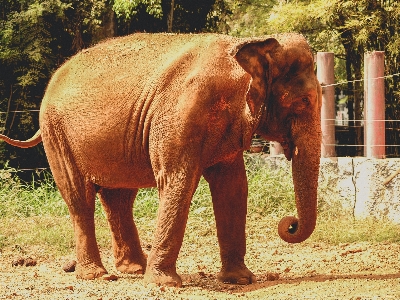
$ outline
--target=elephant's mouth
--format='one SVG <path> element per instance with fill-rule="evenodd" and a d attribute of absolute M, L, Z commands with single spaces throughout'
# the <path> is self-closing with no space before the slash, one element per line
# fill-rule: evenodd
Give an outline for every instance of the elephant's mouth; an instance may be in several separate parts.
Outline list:
<path fill-rule="evenodd" d="M 295 146 L 293 142 L 292 141 L 284 140 L 284 141 L 280 143 L 282 147 L 284 150 L 284 154 L 288 161 L 290 161 L 291 160 L 293 155 L 293 151 L 295 148 Z"/>

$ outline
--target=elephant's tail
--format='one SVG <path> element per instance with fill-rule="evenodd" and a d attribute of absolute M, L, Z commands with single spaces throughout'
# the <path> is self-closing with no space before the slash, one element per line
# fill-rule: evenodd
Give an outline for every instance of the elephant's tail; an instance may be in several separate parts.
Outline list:
<path fill-rule="evenodd" d="M 41 133 L 40 129 L 39 129 L 32 138 L 29 139 L 25 141 L 15 140 L 8 137 L 4 135 L 0 134 L 0 140 L 2 140 L 6 142 L 11 145 L 21 148 L 29 148 L 35 146 L 41 142 L 42 140 Z"/>

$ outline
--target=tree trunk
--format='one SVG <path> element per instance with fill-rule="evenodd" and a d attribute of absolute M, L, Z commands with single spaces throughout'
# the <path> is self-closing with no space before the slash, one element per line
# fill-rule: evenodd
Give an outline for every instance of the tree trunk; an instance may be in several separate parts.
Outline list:
<path fill-rule="evenodd" d="M 362 118 L 361 100 L 363 91 L 361 89 L 361 81 L 354 81 L 354 118 L 356 121 L 354 122 L 355 130 L 355 141 L 356 145 L 363 145 L 362 132 L 361 122 L 360 121 Z M 352 60 L 355 79 L 362 79 L 361 67 L 361 63 L 362 57 L 360 54 L 360 50 L 354 55 L 356 59 Z M 356 146 L 356 156 L 363 156 L 363 146 Z"/>
<path fill-rule="evenodd" d="M 103 16 L 103 23 L 102 34 L 102 38 L 107 38 L 114 37 L 116 34 L 116 25 L 115 14 L 111 7 L 107 9 L 107 11 Z"/>
<path fill-rule="evenodd" d="M 171 1 L 170 12 L 169 12 L 167 20 L 167 32 L 172 32 L 173 30 L 173 22 L 174 6 L 174 2 L 176 1 L 172 0 Z"/>
<path fill-rule="evenodd" d="M 363 56 L 361 54 L 362 49 L 354 49 L 355 45 L 351 31 L 344 31 L 341 36 L 342 43 L 345 49 L 346 61 L 346 66 L 347 90 L 348 101 L 347 103 L 349 119 L 349 132 L 351 139 L 353 145 L 363 145 L 362 135 L 362 129 L 359 121 L 362 117 L 361 102 L 362 96 L 361 85 L 360 81 L 355 81 L 361 78 L 361 61 Z M 346 151 L 349 156 L 363 155 L 363 146 L 357 146 Z"/>

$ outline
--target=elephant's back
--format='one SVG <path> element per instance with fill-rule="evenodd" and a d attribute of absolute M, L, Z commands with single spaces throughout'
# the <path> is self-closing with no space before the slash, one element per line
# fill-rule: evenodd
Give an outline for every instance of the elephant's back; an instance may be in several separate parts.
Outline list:
<path fill-rule="evenodd" d="M 239 41 L 235 38 L 217 34 L 134 34 L 128 36 L 110 39 L 95 46 L 82 51 L 69 60 L 56 71 L 48 86 L 44 101 L 61 106 L 73 106 L 76 98 L 80 98 L 79 107 L 83 101 L 89 101 L 93 104 L 99 105 L 101 101 L 96 97 L 99 93 L 106 94 L 112 98 L 124 99 L 128 98 L 135 99 L 141 98 L 139 92 L 149 86 L 159 87 L 167 80 L 173 80 L 186 78 L 192 74 L 201 72 L 206 75 L 205 69 L 209 66 L 210 72 L 218 73 L 220 68 L 228 68 L 227 63 L 231 65 L 236 64 L 232 52 Z"/>
<path fill-rule="evenodd" d="M 134 34 L 129 36 L 111 39 L 83 51 L 74 56 L 57 70 L 49 83 L 42 103 L 41 114 L 50 108 L 57 111 L 72 122 L 77 122 L 73 126 L 79 127 L 90 122 L 96 125 L 100 122 L 107 123 L 109 127 L 117 126 L 121 121 L 132 117 L 132 113 L 144 115 L 161 110 L 168 110 L 175 105 L 179 94 L 184 90 L 188 91 L 192 88 L 194 94 L 200 85 L 209 85 L 213 77 L 223 78 L 223 72 L 239 67 L 231 53 L 237 43 L 237 39 L 224 35 L 210 34 Z"/>

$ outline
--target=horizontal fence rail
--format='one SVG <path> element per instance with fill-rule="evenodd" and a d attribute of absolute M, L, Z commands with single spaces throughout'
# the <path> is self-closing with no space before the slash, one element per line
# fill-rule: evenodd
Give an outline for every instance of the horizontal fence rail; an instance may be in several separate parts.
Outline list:
<path fill-rule="evenodd" d="M 322 88 L 327 87 L 338 86 L 347 84 L 353 82 L 363 82 L 366 80 L 364 79 L 354 79 L 356 80 L 346 81 L 342 81 L 338 83 L 326 84 L 321 84 L 321 86 Z M 393 74 L 371 78 L 372 80 L 379 79 L 394 78 L 392 77 L 400 76 L 400 73 L 396 73 L 394 74 Z"/>

